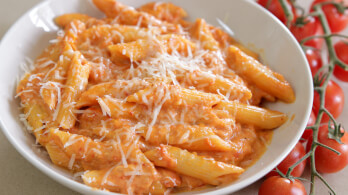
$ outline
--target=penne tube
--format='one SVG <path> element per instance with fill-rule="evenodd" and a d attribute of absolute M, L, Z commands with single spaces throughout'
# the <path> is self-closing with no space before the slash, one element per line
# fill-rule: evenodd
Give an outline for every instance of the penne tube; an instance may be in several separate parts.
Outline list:
<path fill-rule="evenodd" d="M 214 185 L 219 185 L 220 181 L 217 179 L 221 176 L 228 175 L 239 175 L 244 172 L 244 169 L 233 165 L 220 162 L 206 158 L 176 147 L 162 145 L 155 149 L 145 152 L 146 157 L 151 161 L 157 166 L 166 168 L 177 172 L 183 174 L 196 178 L 200 179 L 209 184 Z"/>
<path fill-rule="evenodd" d="M 138 62 L 148 57 L 153 57 L 160 49 L 160 45 L 158 42 L 154 42 L 147 40 L 143 40 L 141 39 L 136 41 L 127 43 L 112 45 L 108 46 L 108 50 L 110 51 L 111 55 L 111 59 L 115 64 L 120 65 L 127 65 L 134 62 Z"/>
<path fill-rule="evenodd" d="M 58 61 L 60 56 L 62 53 L 62 45 L 61 41 L 62 37 L 59 37 L 55 40 L 58 42 L 52 43 L 52 44 L 48 46 L 47 50 L 43 51 L 40 56 L 36 59 L 34 63 L 37 67 L 37 69 L 33 71 L 33 73 L 46 72 L 47 72 L 52 68 L 55 66 Z"/>
<path fill-rule="evenodd" d="M 83 44 L 87 42 L 100 47 L 105 48 L 110 45 L 121 43 L 126 43 L 138 40 L 139 39 L 144 39 L 150 36 L 155 36 L 161 34 L 161 29 L 156 27 L 150 29 L 146 28 L 140 28 L 132 26 L 113 24 L 115 25 L 100 25 L 94 26 L 88 29 L 82 33 L 78 41 L 79 46 L 84 49 L 88 50 L 90 48 L 83 48 Z"/>
<path fill-rule="evenodd" d="M 65 78 L 66 78 L 69 67 L 75 54 L 75 42 L 79 33 L 85 29 L 84 24 L 79 21 L 74 21 L 66 27 L 66 33 L 61 42 L 62 52 L 57 63 L 46 75 L 44 79 L 46 81 L 42 84 L 42 88 L 40 89 L 40 93 L 44 101 L 52 111 L 55 109 L 59 100 L 60 93 L 61 89 L 60 89 L 63 84 Z"/>
<path fill-rule="evenodd" d="M 217 104 L 214 108 L 215 109 L 227 110 L 231 115 L 235 116 L 237 122 L 239 122 L 245 124 L 251 124 L 256 126 L 262 129 L 273 129 L 278 127 L 282 125 L 286 122 L 288 118 L 286 114 L 276 111 L 271 110 L 250 105 L 240 103 L 236 102 L 231 102 L 221 101 L 221 102 Z"/>
<path fill-rule="evenodd" d="M 59 16 L 55 18 L 55 23 L 61 27 L 65 28 L 65 27 L 73 21 L 76 20 L 80 20 L 80 21 L 85 23 L 86 22 L 90 19 L 91 19 L 91 17 L 87 15 L 79 13 L 70 13 L 68 14 L 64 14 Z"/>
<path fill-rule="evenodd" d="M 203 126 L 193 125 L 195 126 L 183 125 L 156 125 L 150 128 L 146 126 L 140 128 L 139 130 L 143 130 L 142 134 L 146 141 L 153 145 L 167 144 L 179 147 L 185 149 L 197 151 L 232 151 L 233 149 L 229 143 L 223 140 L 219 136 L 215 135 L 213 129 L 202 125 Z"/>
<path fill-rule="evenodd" d="M 193 71 L 187 73 L 181 77 L 179 76 L 176 78 L 181 80 L 184 83 L 188 83 L 185 85 L 193 86 L 197 89 L 216 94 L 224 95 L 227 99 L 232 100 L 236 100 L 245 101 L 251 99 L 252 95 L 251 91 L 244 84 L 238 83 L 233 80 L 212 74 L 207 72 L 199 71 Z"/>
<path fill-rule="evenodd" d="M 40 89 L 40 82 L 45 75 L 39 74 L 31 74 L 27 73 L 22 79 L 18 85 L 16 90 L 17 96 L 21 98 L 21 105 L 23 109 L 23 114 L 20 115 L 20 120 L 23 121 L 27 129 L 28 130 L 33 133 L 36 138 L 37 142 L 44 145 L 45 140 L 44 136 L 42 136 L 46 128 L 46 124 L 49 120 L 51 114 L 44 103 L 41 100 L 39 94 L 35 90 Z"/>
<path fill-rule="evenodd" d="M 44 107 L 45 106 L 37 102 L 31 102 L 24 106 L 23 111 L 27 117 L 26 121 L 27 119 L 29 126 L 29 127 L 33 128 L 31 129 L 37 140 L 40 144 L 44 144 L 45 142 L 45 138 L 46 137 L 42 136 L 46 129 L 46 127 L 44 123 L 48 118 L 49 114 Z"/>
<path fill-rule="evenodd" d="M 240 43 L 236 41 L 236 43 L 235 41 L 232 45 L 236 47 L 246 54 L 252 58 L 256 60 L 259 60 L 259 55 L 255 52 L 252 51 Z"/>
<path fill-rule="evenodd" d="M 119 148 L 114 146 L 114 144 L 110 142 L 105 142 L 105 143 L 93 141 L 92 139 L 81 135 L 73 134 L 55 129 L 50 129 L 48 132 L 48 137 L 50 146 L 48 147 L 54 148 L 58 147 L 60 149 L 52 149 L 55 151 L 57 150 L 62 151 L 70 158 L 68 159 L 74 158 L 74 162 L 82 166 L 86 170 L 102 169 L 100 168 L 111 166 L 122 161 L 122 155 Z M 75 166 L 66 166 L 65 158 L 55 157 L 56 160 L 55 164 L 70 169 Z M 63 160 L 62 162 L 58 161 L 59 159 Z M 122 150 L 126 151 L 123 147 Z M 50 154 L 51 156 L 56 154 Z M 60 153 L 56 155 L 61 155 Z"/>
<path fill-rule="evenodd" d="M 73 127 L 76 121 L 76 117 L 73 112 L 75 108 L 75 104 L 78 98 L 82 91 L 84 91 L 87 85 L 90 70 L 90 66 L 87 62 L 81 55 L 80 53 L 76 53 L 71 63 L 70 68 L 67 75 L 67 79 L 65 88 L 63 89 L 62 100 L 59 105 L 58 109 L 57 118 L 57 122 L 59 126 L 65 129 L 69 129 Z"/>
<path fill-rule="evenodd" d="M 44 101 L 48 106 L 53 111 L 56 107 L 60 93 L 61 93 L 61 86 L 63 82 L 62 78 L 65 78 L 70 64 L 72 59 L 72 57 L 69 52 L 68 50 L 61 55 L 60 59 L 57 63 L 57 66 L 52 68 L 52 70 L 46 75 L 47 82 L 43 83 L 42 87 L 41 88 L 40 93 Z M 58 78 L 56 75 L 58 72 Z"/>
<path fill-rule="evenodd" d="M 88 106 L 92 106 L 98 104 L 98 100 L 97 102 L 98 97 L 102 97 L 106 95 L 110 95 L 115 91 L 113 87 L 115 85 L 116 81 L 113 81 L 109 82 L 103 83 L 96 85 L 95 85 L 90 88 L 81 94 L 81 95 L 78 101 L 77 100 L 76 109 Z"/>
<path fill-rule="evenodd" d="M 99 10 L 100 10 L 109 18 L 114 18 L 113 22 L 115 23 L 126 25 L 131 25 L 139 27 L 147 27 L 145 28 L 156 26 L 154 27 L 159 27 L 163 28 L 167 32 L 179 32 L 183 30 L 177 25 L 160 20 L 149 14 L 144 12 L 140 12 L 136 10 L 132 7 L 127 6 L 115 0 L 93 0 L 93 2 Z"/>
<path fill-rule="evenodd" d="M 137 9 L 138 11 L 145 12 L 156 17 L 157 19 L 171 23 L 176 23 L 188 16 L 187 15 L 186 11 L 182 8 L 175 5 L 169 2 L 160 2 L 162 3 L 155 2 L 151 2 L 144 5 Z"/>
<path fill-rule="evenodd" d="M 182 180 L 182 185 L 180 187 L 184 189 L 193 189 L 195 188 L 204 186 L 206 184 L 203 181 L 197 178 L 192 177 L 185 175 L 180 175 Z"/>
<path fill-rule="evenodd" d="M 75 160 L 75 156 L 68 156 L 61 147 L 58 146 L 52 143 L 48 142 L 45 146 L 50 158 L 54 164 L 59 166 L 62 167 L 67 168 L 71 170 L 76 172 L 81 171 L 83 171 L 83 169 L 79 162 Z"/>
<path fill-rule="evenodd" d="M 208 50 L 215 51 L 219 49 L 219 44 L 214 38 L 205 20 L 201 19 L 197 19 L 190 30 L 190 32 L 193 38 L 198 39 L 202 47 L 206 50 Z"/>
<path fill-rule="evenodd" d="M 107 82 L 95 85 L 90 88 L 81 94 L 76 106 L 78 108 L 95 105 L 98 104 L 97 98 L 100 97 L 109 96 L 113 98 L 117 98 L 122 99 L 126 98 L 129 94 L 132 94 L 144 89 L 149 86 L 149 83 L 143 80 L 137 79 L 134 79 L 130 80 L 120 80 Z"/>
<path fill-rule="evenodd" d="M 165 101 L 162 104 L 175 105 L 189 105 L 193 106 L 198 104 L 203 105 L 210 107 L 220 102 L 224 98 L 220 95 L 202 92 L 195 90 L 186 89 L 178 86 L 169 86 L 161 84 L 153 87 L 142 90 L 132 95 L 128 96 L 127 101 L 130 102 L 134 102 L 140 104 L 151 105 L 157 102 Z"/>
<path fill-rule="evenodd" d="M 293 90 L 288 82 L 284 78 L 281 74 L 273 72 L 272 70 L 267 67 L 263 65 L 253 58 L 249 56 L 236 47 L 230 46 L 227 51 L 227 56 L 226 60 L 229 66 L 237 72 L 237 73 L 242 75 L 258 87 L 264 91 L 276 97 L 285 102 L 290 103 L 295 102 L 295 96 Z"/>
<path fill-rule="evenodd" d="M 135 119 L 139 114 L 143 112 L 147 108 L 143 105 L 137 105 L 133 103 L 122 101 L 108 97 L 103 97 L 105 98 L 98 98 L 97 100 L 104 114 L 109 116 L 115 119 L 122 118 L 131 119 Z"/>
<path fill-rule="evenodd" d="M 171 171 L 167 169 L 157 167 L 156 169 L 159 174 L 159 179 L 160 183 L 162 183 L 166 188 L 170 188 L 178 186 L 180 186 L 182 182 L 180 176 L 175 172 Z"/>
<path fill-rule="evenodd" d="M 219 44 L 220 48 L 225 48 L 236 42 L 230 35 L 221 29 L 217 27 L 210 25 L 209 24 L 209 29 L 211 33 L 214 38 Z"/>
<path fill-rule="evenodd" d="M 115 0 L 93 0 L 94 5 L 108 17 L 110 18 L 114 18 L 124 10 L 131 9 L 131 8 Z"/>
<path fill-rule="evenodd" d="M 195 51 L 196 47 L 195 43 L 194 43 L 183 36 L 174 34 L 169 34 L 171 35 L 164 35 L 158 36 L 158 40 L 161 44 L 162 48 L 161 52 L 165 52 L 171 54 L 175 53 L 174 54 L 174 55 L 178 53 L 184 56 L 192 55 L 190 54 L 191 53 Z M 188 47 L 190 51 L 190 52 L 189 54 L 188 52 Z"/>
<path fill-rule="evenodd" d="M 150 187 L 150 194 L 157 195 L 161 195 L 166 194 L 164 193 L 168 190 L 167 189 L 159 180 L 155 180 L 157 181 L 154 181 Z"/>
<path fill-rule="evenodd" d="M 111 54 L 111 58 L 114 63 L 123 65 L 128 64 L 134 62 L 138 62 L 150 57 L 154 57 L 158 53 L 167 53 L 171 54 L 174 53 L 178 53 L 186 56 L 188 53 L 187 49 L 189 46 L 192 53 L 195 49 L 195 44 L 182 36 L 178 35 L 160 35 L 162 36 L 155 37 L 151 40 L 147 40 L 139 39 L 139 40 L 127 43 L 113 45 L 107 46 Z"/>
<path fill-rule="evenodd" d="M 138 166 L 134 164 L 127 165 L 129 166 L 119 165 L 113 166 L 110 168 L 100 170 L 96 170 L 88 171 L 82 175 L 82 180 L 83 178 L 84 183 L 91 187 L 95 188 L 104 189 L 111 191 L 118 192 L 126 194 L 130 191 L 136 194 L 145 194 L 149 193 L 152 184 L 155 178 L 155 175 L 151 173 L 140 174 L 140 172 L 143 168 L 142 165 Z"/>
<path fill-rule="evenodd" d="M 249 89 L 250 89 L 253 95 L 251 99 L 247 102 L 241 102 L 244 103 L 248 103 L 248 104 L 257 106 L 261 104 L 262 101 L 265 100 L 270 102 L 274 102 L 276 101 L 276 97 L 273 96 L 268 93 L 267 93 L 259 88 L 253 85 L 249 85 Z"/>
<path fill-rule="evenodd" d="M 96 187 L 106 189 L 123 193 L 133 192 L 136 194 L 148 194 L 150 190 L 152 184 L 159 176 L 154 166 L 145 156 L 139 149 L 136 149 L 131 152 L 129 157 L 128 164 L 123 163 L 122 165 L 118 164 L 99 170 L 94 170 L 86 172 L 82 177 L 82 178 L 86 184 L 92 187 Z"/>

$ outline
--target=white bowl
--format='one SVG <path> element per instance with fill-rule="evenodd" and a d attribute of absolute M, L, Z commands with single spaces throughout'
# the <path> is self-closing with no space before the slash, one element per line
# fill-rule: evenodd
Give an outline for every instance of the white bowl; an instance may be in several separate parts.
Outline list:
<path fill-rule="evenodd" d="M 275 130 L 272 142 L 265 154 L 236 181 L 229 185 L 217 187 L 193 193 L 220 194 L 232 193 L 254 182 L 263 176 L 278 164 L 291 150 L 299 139 L 305 127 L 310 114 L 313 94 L 311 75 L 305 57 L 295 39 L 282 23 L 254 2 L 242 0 L 189 0 L 171 0 L 176 4 L 187 10 L 192 21 L 198 17 L 204 18 L 213 25 L 218 25 L 216 18 L 223 20 L 233 31 L 236 37 L 244 44 L 260 51 L 263 59 L 272 69 L 284 75 L 294 88 L 296 95 L 296 101 L 291 104 L 285 104 L 280 102 L 268 104 L 267 107 L 287 113 L 294 117 L 281 127 Z M 28 58 L 35 59 L 47 45 L 49 40 L 55 38 L 58 28 L 53 22 L 53 17 L 66 13 L 76 12 L 85 13 L 97 17 L 103 16 L 93 5 L 90 1 L 82 0 L 50 0 L 40 3 L 20 18 L 5 35 L 0 46 L 0 57 L 1 61 L 0 70 L 0 92 L 1 96 L 0 103 L 0 116 L 1 128 L 8 139 L 12 144 L 26 159 L 43 172 L 58 182 L 76 191 L 86 194 L 114 194 L 106 191 L 98 191 L 74 180 L 72 174 L 67 171 L 52 164 L 47 155 L 43 152 L 32 147 L 35 142 L 34 137 L 27 132 L 19 120 L 19 101 L 14 99 L 17 78 L 23 75 L 20 65 Z M 124 3 L 135 7 L 154 0 L 119 0 Z"/>

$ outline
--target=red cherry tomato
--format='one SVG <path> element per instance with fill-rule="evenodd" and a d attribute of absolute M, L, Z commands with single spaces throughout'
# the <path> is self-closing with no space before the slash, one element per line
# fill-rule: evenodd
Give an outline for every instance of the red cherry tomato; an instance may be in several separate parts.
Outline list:
<path fill-rule="evenodd" d="M 308 140 L 312 135 L 313 133 L 311 129 L 305 129 L 305 130 L 300 140 L 300 142 L 304 142 Z M 316 118 L 316 117 L 313 111 L 311 111 L 310 117 L 307 123 L 307 127 L 309 126 L 313 126 L 315 124 Z"/>
<path fill-rule="evenodd" d="M 291 26 L 290 30 L 295 37 L 299 42 L 305 38 L 312 36 L 321 35 L 323 35 L 323 29 L 319 21 L 315 18 L 310 16 L 311 17 L 307 17 L 304 22 L 306 24 L 299 25 L 295 25 Z M 321 49 L 324 40 L 321 38 L 317 38 L 306 41 L 304 45 L 312 47 L 319 49 Z"/>
<path fill-rule="evenodd" d="M 336 140 L 328 138 L 328 127 L 327 125 L 323 125 L 323 126 L 319 128 L 318 139 L 319 142 L 332 148 L 341 153 L 342 154 L 338 155 L 329 149 L 318 146 L 315 152 L 315 165 L 317 170 L 322 173 L 334 173 L 339 171 L 346 167 L 348 164 L 348 135 L 346 132 L 344 135 L 341 139 L 342 144 L 338 143 Z M 313 138 L 311 137 L 308 142 L 306 148 L 307 153 L 309 151 L 313 141 Z"/>
<path fill-rule="evenodd" d="M 339 41 L 341 42 L 337 42 L 334 47 L 338 58 L 345 63 L 348 63 L 348 42 L 347 42 Z M 348 71 L 346 71 L 342 68 L 338 66 L 335 66 L 334 73 L 335 77 L 343 81 L 348 82 Z"/>
<path fill-rule="evenodd" d="M 303 145 L 299 142 L 298 142 L 293 149 L 288 155 L 277 167 L 282 173 L 286 174 L 288 170 L 288 168 L 301 159 L 305 154 L 305 149 Z M 306 163 L 306 161 L 302 161 L 299 165 L 295 167 L 291 173 L 292 176 L 296 177 L 300 177 L 302 174 L 304 170 Z M 274 170 L 265 175 L 267 176 L 265 177 L 278 176 L 278 173 Z"/>
<path fill-rule="evenodd" d="M 344 104 L 344 93 L 341 87 L 335 82 L 331 80 L 330 80 L 327 86 L 325 96 L 325 103 L 324 107 L 333 115 L 334 118 L 340 117 L 339 116 L 343 110 Z M 317 116 L 317 114 L 319 110 L 320 103 L 320 99 L 319 95 L 316 91 L 314 94 L 313 109 L 314 112 Z M 323 123 L 329 121 L 329 117 L 328 115 L 324 113 L 323 117 L 321 122 Z"/>
<path fill-rule="evenodd" d="M 306 195 L 306 191 L 304 186 L 301 181 L 297 180 L 292 181 L 288 179 L 280 177 L 281 176 L 273 176 L 268 178 L 262 183 L 262 184 L 259 189 L 258 195 L 277 195 L 281 194 L 286 195 Z"/>
<path fill-rule="evenodd" d="M 287 20 L 285 14 L 281 5 L 279 1 L 280 0 L 272 0 L 269 2 L 269 0 L 257 0 L 258 3 L 262 6 L 269 10 L 272 13 L 281 21 L 285 24 L 286 24 Z M 297 16 L 295 7 L 288 0 L 288 6 L 291 7 L 292 13 L 293 11 L 294 19 L 292 22 L 293 22 L 296 20 Z M 269 5 L 267 4 L 269 3 Z"/>
<path fill-rule="evenodd" d="M 322 61 L 321 54 L 319 51 L 310 49 L 308 49 L 305 51 L 306 57 L 307 59 L 311 70 L 312 76 L 316 76 L 315 75 L 318 71 L 323 65 Z"/>
<path fill-rule="evenodd" d="M 339 32 L 345 29 L 348 23 L 348 10 L 345 10 L 344 14 L 340 13 L 334 5 L 330 4 L 328 5 L 324 5 L 322 8 L 325 15 L 328 21 L 328 23 L 332 32 L 335 33 Z M 313 11 L 313 6 L 319 3 L 333 1 L 331 0 L 315 0 L 312 4 L 311 8 L 312 8 Z M 338 3 L 341 2 L 343 1 L 341 0 L 333 0 Z M 344 4 L 347 6 L 347 3 Z"/>

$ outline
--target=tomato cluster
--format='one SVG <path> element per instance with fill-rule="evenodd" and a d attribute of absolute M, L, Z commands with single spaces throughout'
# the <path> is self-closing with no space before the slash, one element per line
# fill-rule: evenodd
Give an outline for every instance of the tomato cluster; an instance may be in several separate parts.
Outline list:
<path fill-rule="evenodd" d="M 297 40 L 303 45 L 304 50 L 313 78 L 320 78 L 326 73 L 321 69 L 325 69 L 322 56 L 324 28 L 319 19 L 315 14 L 299 15 L 292 1 L 286 0 L 286 5 L 292 12 L 294 19 L 289 27 L 289 29 Z M 274 170 L 266 175 L 266 179 L 261 186 L 259 190 L 259 195 L 267 194 L 271 195 L 280 193 L 285 195 L 298 194 L 306 194 L 306 191 L 301 181 L 296 179 L 292 180 L 284 176 L 292 165 L 297 162 L 311 150 L 313 139 L 313 133 L 312 129 L 306 129 L 303 134 L 300 140 L 288 155 L 276 168 L 282 173 L 279 173 Z M 316 170 L 321 173 L 334 173 L 340 171 L 348 165 L 348 133 L 345 133 L 340 139 L 341 144 L 336 140 L 329 137 L 329 133 L 328 122 L 332 119 L 324 112 L 318 132 L 318 142 L 331 148 L 340 153 L 340 155 L 327 148 L 318 145 L 314 154 Z M 314 14 L 316 5 L 321 4 L 322 9 L 332 33 L 339 33 L 347 27 L 348 23 L 348 9 L 343 10 L 339 10 L 338 2 L 347 7 L 348 1 L 338 0 L 314 0 L 311 5 L 310 12 Z M 344 93 L 341 87 L 331 79 L 326 86 L 324 108 L 331 113 L 332 116 L 335 120 L 342 113 L 344 105 Z M 287 18 L 279 0 L 257 0 L 258 3 L 267 9 L 285 24 L 288 24 Z M 348 40 L 339 40 L 334 46 L 335 54 L 342 62 L 348 64 Z M 320 108 L 320 95 L 315 91 L 314 94 L 313 108 L 307 126 L 310 127 L 315 125 Z M 333 72 L 334 76 L 338 79 L 344 82 L 348 82 L 348 72 L 336 64 Z M 292 178 L 301 177 L 308 161 L 304 160 L 293 169 L 291 173 Z M 340 132 L 344 133 L 343 128 Z M 304 146 L 306 144 L 306 151 Z M 313 38 L 309 37 L 316 36 Z"/>

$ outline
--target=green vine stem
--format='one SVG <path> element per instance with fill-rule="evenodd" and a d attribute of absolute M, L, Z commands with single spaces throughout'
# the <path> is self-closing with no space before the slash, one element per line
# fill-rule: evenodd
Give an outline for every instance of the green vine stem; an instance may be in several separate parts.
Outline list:
<path fill-rule="evenodd" d="M 305 38 L 301 40 L 300 44 L 303 44 L 309 40 L 319 38 L 334 37 L 347 38 L 348 40 L 348 36 L 347 35 L 337 34 L 330 34 L 328 35 L 316 35 L 308 37 Z"/>
<path fill-rule="evenodd" d="M 286 17 L 286 25 L 289 29 L 291 26 L 291 22 L 293 21 L 294 17 L 293 13 L 290 6 L 289 6 L 287 1 L 285 0 L 279 0 L 279 1 L 281 5 L 283 10 Z"/>
<path fill-rule="evenodd" d="M 345 70 L 348 70 L 348 65 L 341 61 L 337 56 L 334 48 L 332 39 L 333 37 L 348 38 L 348 36 L 337 34 L 332 34 L 325 15 L 323 12 L 322 5 L 333 4 L 342 14 L 347 7 L 345 7 L 341 4 L 334 2 L 323 2 L 325 3 L 320 3 L 314 6 L 314 11 L 307 15 L 318 17 L 324 31 L 324 35 L 316 36 L 312 36 L 304 39 L 300 42 L 303 49 L 309 49 L 303 45 L 306 41 L 317 38 L 321 38 L 324 39 L 327 47 L 329 57 L 329 61 L 327 66 L 319 71 L 314 78 L 314 89 L 318 94 L 320 98 L 320 105 L 318 114 L 314 125 L 306 128 L 313 130 L 313 142 L 309 151 L 309 152 L 298 161 L 289 168 L 285 176 L 287 178 L 292 179 L 291 173 L 296 166 L 308 158 L 310 158 L 311 167 L 310 188 L 310 195 L 315 195 L 315 178 L 317 178 L 325 184 L 332 194 L 336 194 L 332 188 L 325 180 L 317 171 L 315 165 L 315 151 L 318 146 L 326 148 L 334 152 L 339 155 L 339 152 L 323 144 L 318 141 L 318 137 L 319 129 L 321 125 L 321 121 L 324 114 L 328 115 L 330 119 L 328 125 L 332 130 L 331 124 L 333 123 L 334 128 L 332 133 L 329 130 L 329 137 L 334 139 L 340 143 L 340 139 L 343 135 L 340 131 L 341 126 L 334 118 L 328 110 L 324 107 L 325 103 L 325 94 L 327 86 L 332 76 L 335 65 L 339 66 Z M 293 18 L 292 12 L 287 5 L 287 0 L 279 0 L 282 6 L 284 12 L 287 18 L 287 26 L 289 27 Z M 325 69 L 327 70 L 324 74 Z"/>

